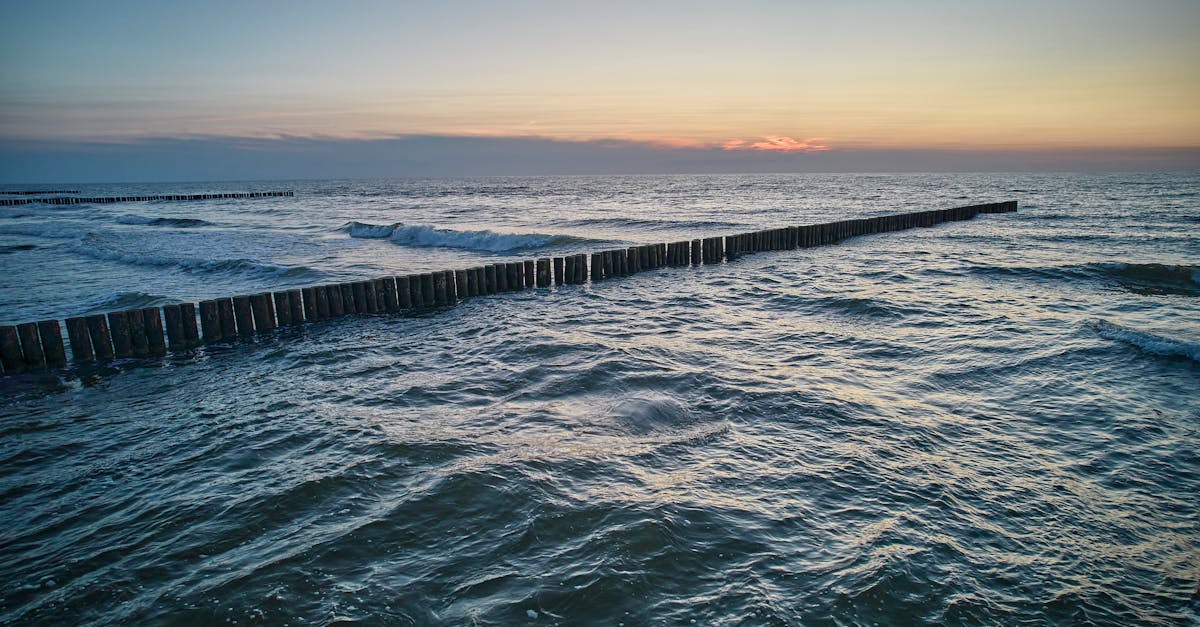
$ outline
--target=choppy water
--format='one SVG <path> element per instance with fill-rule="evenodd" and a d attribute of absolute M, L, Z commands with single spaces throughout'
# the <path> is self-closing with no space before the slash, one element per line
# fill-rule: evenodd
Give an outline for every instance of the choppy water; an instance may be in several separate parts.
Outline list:
<path fill-rule="evenodd" d="M 295 189 L 295 199 L 0 208 L 0 323 L 514 259 L 849 217 L 1016 199 L 1021 212 L 856 239 L 839 246 L 755 255 L 721 266 L 656 271 L 605 283 L 485 297 L 432 314 L 343 318 L 190 355 L 0 385 L 0 623 L 151 623 L 620 624 L 1195 623 L 1200 615 L 1200 176 L 1192 175 L 853 175 L 549 178 L 79 187 L 85 195 Z"/>

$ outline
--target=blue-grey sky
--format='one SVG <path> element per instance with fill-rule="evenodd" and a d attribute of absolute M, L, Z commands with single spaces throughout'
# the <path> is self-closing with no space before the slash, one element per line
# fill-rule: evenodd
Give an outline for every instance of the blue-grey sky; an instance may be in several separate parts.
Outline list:
<path fill-rule="evenodd" d="M 82 180 L 113 170 L 112 158 L 142 163 L 143 178 L 207 176 L 153 167 L 155 163 L 188 163 L 199 147 L 264 172 L 268 158 L 297 163 L 297 143 L 322 144 L 321 157 L 349 164 L 381 149 L 394 150 L 394 164 L 439 163 L 445 151 L 460 151 L 457 161 L 485 171 L 488 140 L 502 140 L 509 153 L 490 169 L 537 168 L 549 151 L 573 163 L 551 160 L 552 166 L 609 171 L 637 162 L 666 171 L 691 165 L 707 170 L 945 169 L 968 161 L 1004 169 L 1194 167 L 1200 163 L 1200 3 L 1193 0 L 948 2 L 939 0 L 818 2 L 421 2 L 94 2 L 40 2 L 0 3 L 0 163 L 3 179 Z M 606 162 L 620 144 L 623 160 Z M 449 159 L 446 174 L 462 171 Z"/>

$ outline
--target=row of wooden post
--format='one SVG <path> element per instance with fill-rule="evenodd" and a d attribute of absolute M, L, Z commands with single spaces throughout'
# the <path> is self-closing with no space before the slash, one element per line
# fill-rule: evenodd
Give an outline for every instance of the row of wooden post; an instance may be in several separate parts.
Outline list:
<path fill-rule="evenodd" d="M 83 197 L 23 198 L 0 198 L 0 206 L 14 206 L 38 203 L 54 205 L 99 204 L 106 204 L 122 202 L 165 201 L 187 201 L 221 199 L 245 199 L 275 197 L 294 197 L 294 191 L 273 191 L 269 192 L 254 192 L 206 194 L 162 195 L 135 196 Z M 71 192 L 52 192 L 56 193 L 73 193 Z"/>
<path fill-rule="evenodd" d="M 559 257 L 496 263 L 479 267 L 391 277 L 224 298 L 65 319 L 71 361 L 78 364 L 122 358 L 156 356 L 193 349 L 204 343 L 227 342 L 284 327 L 356 314 L 393 314 L 412 309 L 448 306 L 467 298 L 534 288 L 602 281 L 655 268 L 712 265 L 757 252 L 803 248 L 835 243 L 849 237 L 933 225 L 947 221 L 970 219 L 978 214 L 1016 211 L 1016 201 L 850 220 L 640 246 Z M 0 327 L 0 361 L 6 374 L 67 365 L 67 354 L 59 321 L 52 320 Z"/>
<path fill-rule="evenodd" d="M 0 195 L 35 195 L 58 194 L 77 194 L 81 192 L 78 190 L 18 190 L 14 191 L 0 191 Z"/>

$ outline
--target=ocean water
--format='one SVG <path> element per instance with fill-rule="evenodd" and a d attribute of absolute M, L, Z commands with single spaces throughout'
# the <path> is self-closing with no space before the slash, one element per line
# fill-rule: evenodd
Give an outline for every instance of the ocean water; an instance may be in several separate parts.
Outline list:
<path fill-rule="evenodd" d="M 0 208 L 0 324 L 333 282 L 783 226 L 1013 199 L 1020 212 L 860 238 L 836 246 L 752 255 L 717 267 L 663 269 L 597 284 L 509 293 L 409 315 L 345 317 L 179 356 L 0 381 L 0 624 L 392 624 L 396 625 L 1190 624 L 1200 615 L 1200 174 L 1168 174 L 966 174 L 575 177 L 75 186 L 87 195 L 295 190 L 295 198 Z"/>

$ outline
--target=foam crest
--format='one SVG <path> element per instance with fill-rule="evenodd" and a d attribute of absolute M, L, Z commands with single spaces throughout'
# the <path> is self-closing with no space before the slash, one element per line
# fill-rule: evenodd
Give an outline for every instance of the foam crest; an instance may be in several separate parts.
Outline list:
<path fill-rule="evenodd" d="M 446 229 L 439 229 L 426 225 L 397 226 L 389 237 L 393 243 L 409 246 L 438 247 L 458 248 L 498 253 L 503 252 L 532 249 L 587 240 L 569 236 L 527 233 L 503 233 L 486 230 L 462 231 Z"/>
<path fill-rule="evenodd" d="M 1094 320 L 1091 325 L 1098 335 L 1106 339 L 1117 341 L 1136 347 L 1148 353 L 1171 357 L 1185 357 L 1194 361 L 1200 362 L 1200 344 L 1166 337 L 1147 332 L 1134 329 L 1103 320 Z"/>

